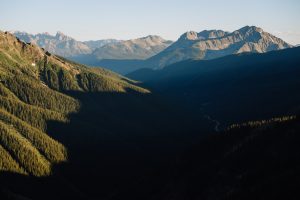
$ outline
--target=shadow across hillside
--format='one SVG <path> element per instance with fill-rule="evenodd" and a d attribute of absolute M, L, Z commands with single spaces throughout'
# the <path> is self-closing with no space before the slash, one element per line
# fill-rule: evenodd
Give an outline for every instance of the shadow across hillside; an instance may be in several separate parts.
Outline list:
<path fill-rule="evenodd" d="M 85 199 L 88 197 L 81 192 L 70 182 L 63 177 L 58 175 L 55 168 L 61 168 L 60 164 L 59 166 L 54 166 L 54 171 L 52 176 L 46 177 L 35 177 L 18 174 L 13 173 L 9 172 L 0 172 L 0 199 L 3 200 L 10 199 L 8 200 L 15 199 L 17 200 L 22 199 L 81 199 Z"/>
<path fill-rule="evenodd" d="M 246 200 L 255 199 L 261 200 L 266 199 L 299 199 L 299 195 L 300 173 L 299 169 L 300 163 L 300 137 L 299 133 L 300 129 L 300 120 L 298 116 L 296 119 L 290 120 L 283 122 L 275 122 L 261 126 L 236 128 L 220 133 L 212 134 L 205 138 L 177 159 L 178 161 L 169 171 L 169 180 L 165 182 L 165 187 L 152 199 L 170 199 L 171 196 L 173 200 L 187 199 L 224 199 L 237 200 L 242 199 Z"/>
<path fill-rule="evenodd" d="M 213 119 L 217 120 L 225 127 L 233 123 L 239 123 L 254 120 L 261 120 L 284 115 L 293 115 L 299 110 L 300 94 L 299 96 L 300 82 L 300 61 L 299 57 L 300 51 L 300 47 L 274 51 L 262 54 L 244 54 L 232 55 L 212 60 L 188 60 L 176 63 L 159 70 L 142 69 L 127 75 L 127 77 L 137 80 L 142 81 L 145 87 L 150 88 L 156 93 L 161 93 L 183 104 L 189 105 L 191 109 L 199 109 L 199 112 L 205 113 Z"/>
<path fill-rule="evenodd" d="M 69 95 L 79 99 L 81 103 L 81 109 L 79 113 L 70 116 L 70 123 L 65 125 L 61 124 L 50 123 L 48 129 L 54 138 L 66 145 L 69 150 L 69 156 L 70 164 L 67 168 L 64 173 L 73 182 L 86 182 L 83 186 L 83 190 L 95 197 L 107 197 L 108 194 L 118 193 L 121 188 L 124 190 L 137 181 L 143 179 L 146 174 L 165 165 L 187 146 L 195 140 L 201 129 L 205 133 L 210 127 L 206 124 L 202 118 L 194 119 L 190 113 L 175 105 L 169 102 L 165 102 L 160 98 L 152 94 L 142 94 L 129 91 L 125 93 L 69 93 Z M 199 126 L 202 120 L 203 126 Z"/>
<path fill-rule="evenodd" d="M 52 137 L 66 146 L 68 150 L 68 162 L 54 167 L 53 175 L 47 178 L 34 178 L 17 175 L 10 175 L 8 179 L 10 183 L 6 188 L 10 191 L 17 191 L 24 196 L 36 199 L 43 197 L 43 199 L 63 198 L 82 199 L 112 199 L 121 192 L 133 195 L 137 199 L 153 187 L 148 187 L 150 183 L 159 178 L 159 174 L 154 175 L 158 170 L 167 169 L 170 164 L 175 161 L 176 156 L 199 139 L 203 135 L 211 130 L 212 125 L 202 118 L 194 115 L 189 111 L 158 96 L 151 94 L 142 94 L 129 90 L 125 93 L 96 92 L 92 93 L 82 92 L 66 92 L 66 94 L 79 100 L 81 104 L 80 112 L 71 114 L 69 123 L 62 123 L 50 120 L 47 125 L 47 133 Z M 141 191 L 135 190 L 138 185 Z M 154 184 L 158 187 L 159 181 Z M 48 197 L 43 195 L 51 193 Z"/>
<path fill-rule="evenodd" d="M 76 62 L 84 64 L 89 66 L 93 66 L 102 67 L 124 75 L 125 74 L 132 72 L 141 68 L 141 66 L 146 66 L 147 64 L 148 63 L 144 60 L 130 59 L 104 59 L 100 60 L 98 59 L 93 55 L 78 55 L 80 56 L 69 57 L 68 59 L 72 60 Z"/>

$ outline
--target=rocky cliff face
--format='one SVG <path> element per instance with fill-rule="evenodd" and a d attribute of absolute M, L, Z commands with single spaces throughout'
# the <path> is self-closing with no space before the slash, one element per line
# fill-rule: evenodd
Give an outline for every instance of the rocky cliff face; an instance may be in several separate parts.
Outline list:
<path fill-rule="evenodd" d="M 292 47 L 293 46 L 276 37 L 264 31 L 260 28 L 253 26 L 247 26 L 231 33 L 220 30 L 203 31 L 198 33 L 193 31 L 185 33 L 173 44 L 165 50 L 148 60 L 154 68 L 160 68 L 179 61 L 189 59 L 212 59 L 228 55 L 249 52 L 255 52 L 260 53 Z"/>

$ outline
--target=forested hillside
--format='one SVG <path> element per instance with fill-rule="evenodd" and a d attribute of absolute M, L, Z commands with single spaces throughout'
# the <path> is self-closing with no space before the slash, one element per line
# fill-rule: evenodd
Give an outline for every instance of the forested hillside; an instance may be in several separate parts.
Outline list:
<path fill-rule="evenodd" d="M 79 112 L 80 106 L 80 102 L 70 95 L 66 95 L 67 91 L 90 92 L 126 92 L 126 90 L 131 90 L 140 93 L 148 93 L 148 91 L 131 84 L 129 80 L 102 69 L 90 69 L 84 66 L 69 62 L 53 55 L 31 44 L 27 44 L 22 42 L 10 34 L 1 32 L 0 37 L 0 124 L 1 131 L 0 144 L 1 157 L 0 162 L 0 171 L 9 171 L 37 176 L 43 176 L 51 174 L 51 166 L 56 163 L 67 161 L 67 151 L 64 145 L 53 139 L 47 133 L 47 121 L 55 121 L 63 123 L 69 123 L 68 114 Z"/>
<path fill-rule="evenodd" d="M 50 199 L 71 198 L 107 198 L 116 192 L 132 186 L 150 171 L 155 169 L 172 159 L 176 152 L 180 151 L 192 142 L 198 128 L 209 130 L 212 125 L 204 123 L 205 118 L 197 119 L 198 123 L 204 125 L 199 127 L 193 127 L 194 121 L 190 119 L 188 112 L 167 101 L 163 97 L 153 94 L 148 90 L 137 86 L 137 82 L 100 68 L 90 68 L 51 54 L 32 44 L 24 43 L 9 33 L 0 32 L 0 95 L 0 126 L 1 130 L 0 145 L 0 197 L 11 198 L 18 196 L 23 196 L 35 199 L 46 198 Z"/>

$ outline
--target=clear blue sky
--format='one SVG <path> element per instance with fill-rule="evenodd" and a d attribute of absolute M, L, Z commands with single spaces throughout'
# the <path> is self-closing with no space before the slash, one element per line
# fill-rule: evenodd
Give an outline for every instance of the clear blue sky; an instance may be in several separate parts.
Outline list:
<path fill-rule="evenodd" d="M 0 30 L 18 30 L 33 33 L 48 32 L 54 35 L 58 30 L 79 40 L 102 39 L 107 38 L 128 39 L 140 37 L 152 34 L 160 35 L 165 38 L 174 40 L 178 38 L 182 33 L 190 30 L 199 31 L 206 29 L 220 29 L 232 31 L 246 25 L 256 25 L 276 35 L 293 44 L 300 44 L 300 0 L 253 0 L 249 1 L 235 0 L 216 0 L 212 1 L 206 0 L 80 0 L 1 0 L 0 15 Z"/>

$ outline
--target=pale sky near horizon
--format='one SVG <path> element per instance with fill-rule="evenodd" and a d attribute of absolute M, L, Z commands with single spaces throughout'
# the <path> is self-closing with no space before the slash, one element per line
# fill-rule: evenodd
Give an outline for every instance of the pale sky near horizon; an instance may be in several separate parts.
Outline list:
<path fill-rule="evenodd" d="M 247 25 L 254 25 L 260 27 L 292 44 L 300 44 L 300 0 L 253 0 L 249 1 L 233 0 L 216 0 L 212 1 L 206 0 L 118 0 L 47 0 L 0 0 L 1 4 L 0 11 L 0 30 L 6 31 L 16 30 L 34 33 L 48 32 L 54 35 L 58 30 L 78 40 L 92 40 L 112 38 L 121 39 L 129 39 L 141 37 L 149 35 L 159 35 L 167 39 L 176 40 L 182 33 L 192 30 L 198 32 L 207 29 L 221 29 L 227 31 L 233 31 Z"/>

